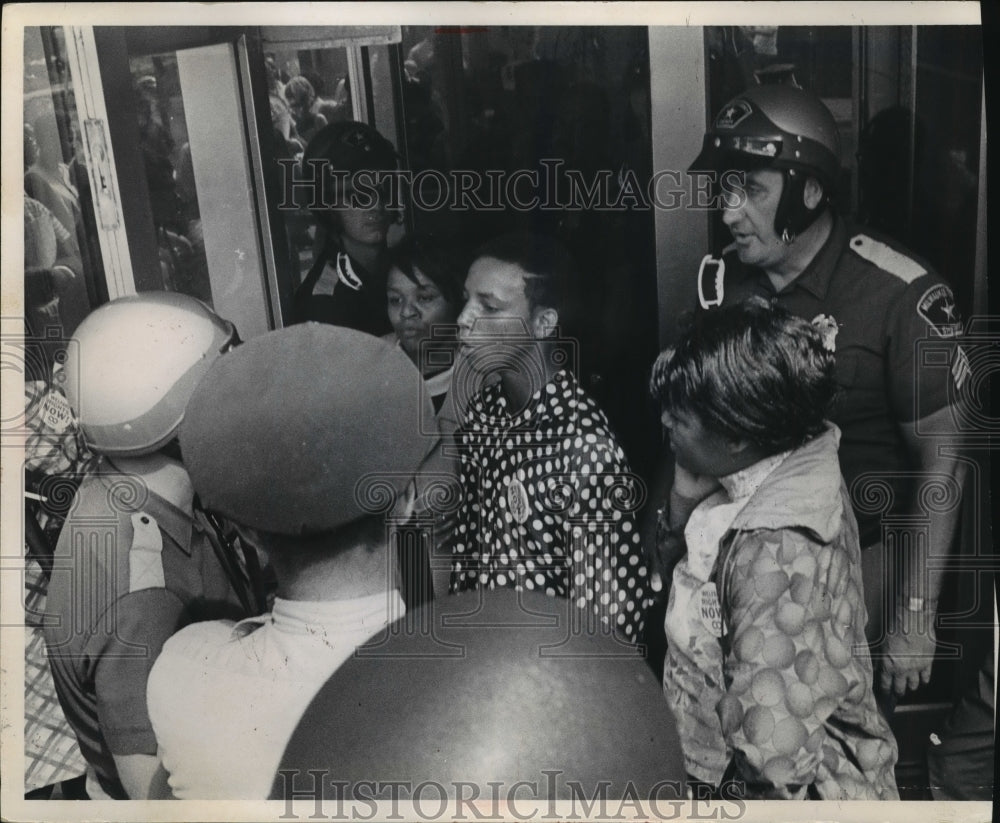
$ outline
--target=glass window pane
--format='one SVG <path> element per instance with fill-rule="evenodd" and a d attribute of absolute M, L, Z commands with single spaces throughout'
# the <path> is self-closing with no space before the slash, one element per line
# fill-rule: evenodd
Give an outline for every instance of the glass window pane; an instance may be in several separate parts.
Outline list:
<path fill-rule="evenodd" d="M 355 119 L 349 76 L 347 48 L 342 47 L 320 48 L 301 48 L 293 42 L 265 45 L 265 69 L 268 80 L 270 109 L 273 131 L 274 157 L 264 159 L 264 163 L 273 163 L 280 180 L 284 170 L 276 164 L 282 159 L 300 159 L 309 141 L 316 132 L 328 123 Z M 292 274 L 292 288 L 297 287 L 311 267 L 317 254 L 316 227 L 308 209 L 282 209 L 289 258 L 288 267 Z"/>
<path fill-rule="evenodd" d="M 162 285 L 165 290 L 182 292 L 211 303 L 212 296 L 202 232 L 197 187 L 194 177 L 183 97 L 181 92 L 176 53 L 134 56 L 130 61 L 141 152 L 157 238 Z"/>
<path fill-rule="evenodd" d="M 60 349 L 58 339 L 70 336 L 92 308 L 107 299 L 85 153 L 66 51 L 66 40 L 62 27 L 29 27 L 25 29 L 24 87 L 23 105 L 24 123 L 25 318 L 28 335 L 49 340 L 42 347 L 47 368 Z"/>
<path fill-rule="evenodd" d="M 264 289 L 264 271 L 253 201 L 247 143 L 245 138 L 234 46 L 230 42 L 206 46 L 131 55 L 129 62 L 141 153 L 157 242 L 162 289 L 188 294 L 209 303 L 219 314 L 233 322 L 244 340 L 269 329 L 269 314 Z"/>

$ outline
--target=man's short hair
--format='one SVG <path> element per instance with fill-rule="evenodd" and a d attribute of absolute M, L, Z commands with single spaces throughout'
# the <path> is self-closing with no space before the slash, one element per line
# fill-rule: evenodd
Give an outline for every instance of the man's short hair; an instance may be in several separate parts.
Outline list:
<path fill-rule="evenodd" d="M 475 260 L 488 257 L 519 266 L 528 274 L 525 280 L 525 294 L 532 310 L 538 307 L 555 309 L 560 314 L 560 325 L 565 325 L 569 313 L 572 294 L 571 287 L 575 274 L 575 264 L 569 252 L 561 242 L 544 235 L 528 232 L 517 232 L 500 236 L 482 245 L 473 256 Z"/>
<path fill-rule="evenodd" d="M 385 514 L 365 514 L 349 522 L 323 532 L 301 535 L 289 535 L 271 531 L 255 530 L 258 547 L 273 557 L 276 554 L 295 557 L 301 560 L 311 555 L 328 558 L 359 545 L 381 546 L 387 545 L 386 532 L 389 527 Z"/>

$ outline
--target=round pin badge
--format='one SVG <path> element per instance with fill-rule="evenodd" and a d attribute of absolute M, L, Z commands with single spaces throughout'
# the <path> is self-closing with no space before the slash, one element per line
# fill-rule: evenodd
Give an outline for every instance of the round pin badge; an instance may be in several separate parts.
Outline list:
<path fill-rule="evenodd" d="M 722 613 L 715 582 L 707 582 L 701 586 L 698 595 L 698 610 L 702 623 L 711 633 L 715 637 L 721 637 L 723 633 Z"/>
<path fill-rule="evenodd" d="M 521 481 L 515 477 L 510 479 L 507 488 L 507 496 L 508 508 L 514 521 L 519 524 L 526 522 L 528 518 L 530 505 L 527 491 Z"/>

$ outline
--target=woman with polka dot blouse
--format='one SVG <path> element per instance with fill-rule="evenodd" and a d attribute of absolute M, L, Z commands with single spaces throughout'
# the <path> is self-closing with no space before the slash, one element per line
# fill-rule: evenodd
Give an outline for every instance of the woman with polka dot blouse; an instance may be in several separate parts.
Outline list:
<path fill-rule="evenodd" d="M 569 598 L 580 607 L 581 630 L 616 632 L 633 643 L 639 636 L 648 599 L 647 573 L 634 517 L 643 494 L 603 413 L 579 386 L 570 368 L 574 344 L 558 335 L 569 314 L 568 283 L 574 270 L 566 249 L 554 241 L 531 233 L 502 236 L 479 249 L 465 282 L 465 306 L 458 319 L 460 350 L 453 388 L 459 406 L 468 409 L 458 433 L 462 495 L 455 532 L 444 548 L 452 562 L 451 591 L 508 586 Z"/>
<path fill-rule="evenodd" d="M 894 774 L 898 746 L 877 707 L 872 686 L 872 665 L 865 637 L 866 620 L 857 526 L 837 460 L 839 430 L 824 418 L 834 392 L 834 329 L 813 325 L 761 300 L 701 315 L 674 351 L 662 354 L 654 366 L 652 393 L 660 400 L 677 467 L 669 506 L 660 515 L 660 555 L 683 554 L 674 569 L 665 623 L 668 644 L 663 688 L 678 722 L 689 777 L 716 788 L 732 780 L 748 798 L 899 799 Z"/>

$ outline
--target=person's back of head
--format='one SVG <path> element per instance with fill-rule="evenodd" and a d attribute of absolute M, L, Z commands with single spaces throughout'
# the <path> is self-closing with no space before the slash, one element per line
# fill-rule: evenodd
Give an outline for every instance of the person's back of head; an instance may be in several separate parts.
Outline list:
<path fill-rule="evenodd" d="M 290 104 L 299 106 L 304 114 L 309 109 L 316 97 L 316 93 L 311 83 L 306 77 L 299 75 L 289 80 L 284 89 L 285 98 Z"/>
<path fill-rule="evenodd" d="M 191 398 L 181 431 L 181 447 L 195 487 L 205 507 L 254 532 L 265 550 L 304 561 L 346 546 L 376 547 L 383 544 L 384 517 L 404 490 L 431 443 L 421 437 L 422 425 L 433 419 L 433 413 L 420 391 L 421 377 L 404 353 L 378 338 L 349 329 L 323 324 L 306 323 L 267 333 L 248 342 L 216 364 Z"/>

